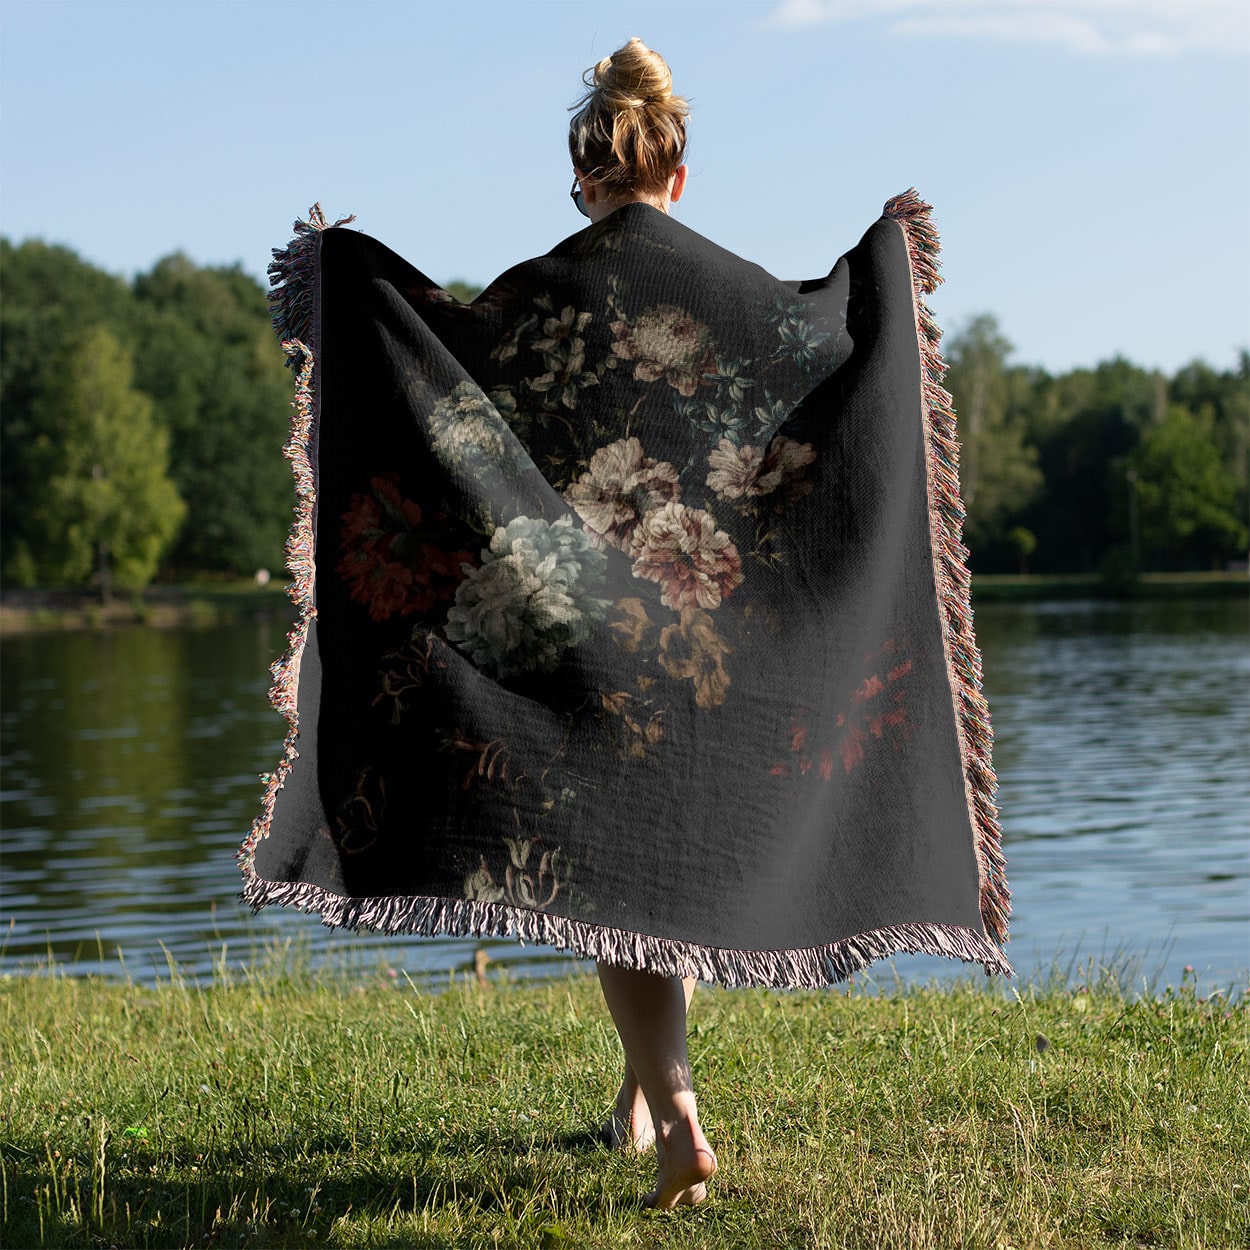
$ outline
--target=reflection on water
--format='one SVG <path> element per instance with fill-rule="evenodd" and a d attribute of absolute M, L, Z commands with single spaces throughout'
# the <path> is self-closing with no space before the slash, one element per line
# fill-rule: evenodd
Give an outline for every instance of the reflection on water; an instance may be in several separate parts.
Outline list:
<path fill-rule="evenodd" d="M 1207 601 L 1185 602 L 986 605 L 977 615 L 996 730 L 996 756 L 1013 892 L 1013 955 L 1027 967 L 1026 954 L 1110 950 L 1175 952 L 1167 967 L 1174 980 L 1187 962 L 1224 985 L 1250 968 L 1250 655 L 1247 645 L 1247 602 Z"/>
<path fill-rule="evenodd" d="M 257 623 L 210 630 L 127 630 L 18 637 L 4 642 L 1 726 L 3 842 L 0 915 L 10 930 L 0 966 L 10 971 L 50 955 L 83 971 L 118 971 L 118 950 L 136 980 L 166 974 L 169 960 L 195 975 L 208 975 L 216 958 L 241 959 L 266 939 L 307 936 L 317 953 L 366 952 L 413 973 L 471 966 L 476 940 L 413 940 L 326 933 L 314 919 L 276 908 L 254 917 L 238 905 L 234 853 L 258 806 L 260 774 L 278 759 L 282 724 L 264 701 L 268 665 L 284 643 L 280 624 Z M 1192 963 L 1209 983 L 1242 982 L 1250 962 L 1250 712 L 1246 601 L 984 605 L 976 614 L 997 738 L 996 755 L 1014 904 L 1011 956 L 1022 975 L 1049 967 L 1052 959 L 1112 952 L 1164 959 L 1170 980 Z M 492 956 L 518 975 L 540 975 L 572 966 L 565 956 L 508 942 L 490 942 Z M 898 960 L 902 975 L 928 977 L 946 970 L 944 960 Z"/>

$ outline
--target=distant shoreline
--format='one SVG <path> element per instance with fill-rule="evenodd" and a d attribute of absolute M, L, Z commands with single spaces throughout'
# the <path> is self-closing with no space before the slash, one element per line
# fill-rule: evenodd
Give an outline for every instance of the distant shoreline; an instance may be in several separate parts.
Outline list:
<path fill-rule="evenodd" d="M 262 587 L 249 580 L 235 582 L 158 585 L 137 596 L 119 595 L 105 608 L 91 592 L 68 589 L 5 589 L 0 592 L 0 636 L 139 625 L 163 628 L 206 627 L 252 620 L 294 620 L 295 610 L 285 592 L 285 584 L 275 581 Z M 973 604 L 1068 599 L 1164 599 L 1245 597 L 1250 594 L 1250 577 L 1244 572 L 1148 573 L 1133 581 L 1110 582 L 1096 574 L 1056 575 L 981 574 L 973 578 Z"/>
<path fill-rule="evenodd" d="M 142 625 L 164 628 L 211 626 L 251 620 L 295 620 L 295 611 L 282 581 L 274 580 L 263 586 L 249 579 L 242 581 L 170 584 L 153 586 L 141 594 L 117 594 L 107 606 L 101 604 L 98 595 L 77 589 L 0 589 L 0 636 L 32 633 Z"/>
<path fill-rule="evenodd" d="M 1212 571 L 1208 572 L 1146 573 L 1135 579 L 1111 581 L 1098 574 L 1041 574 L 1035 575 L 985 574 L 973 575 L 972 602 L 1033 601 L 1060 599 L 1098 599 L 1115 600 L 1138 599 L 1229 598 L 1250 596 L 1250 576 L 1245 572 Z"/>

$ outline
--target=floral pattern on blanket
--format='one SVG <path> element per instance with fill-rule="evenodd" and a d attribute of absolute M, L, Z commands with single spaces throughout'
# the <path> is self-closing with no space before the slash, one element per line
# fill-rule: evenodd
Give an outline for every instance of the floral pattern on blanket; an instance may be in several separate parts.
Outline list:
<path fill-rule="evenodd" d="M 603 620 L 610 603 L 596 596 L 604 581 L 606 557 L 568 515 L 552 522 L 520 515 L 494 531 L 478 568 L 465 567 L 466 577 L 457 588 L 454 606 L 449 609 L 444 633 L 483 671 L 502 679 L 522 671 L 554 671 L 564 651 L 589 637 L 594 627 Z"/>
<path fill-rule="evenodd" d="M 521 315 L 490 351 L 490 358 L 500 369 L 516 375 L 511 383 L 503 382 L 491 390 L 490 399 L 519 436 L 526 437 L 534 425 L 545 430 L 556 421 L 567 424 L 568 414 L 576 410 L 583 392 L 599 384 L 601 370 L 587 367 L 585 332 L 594 315 L 568 305 L 557 308 L 552 296 L 544 294 L 533 300 L 535 311 Z"/>
<path fill-rule="evenodd" d="M 340 555 L 336 568 L 354 601 L 364 605 L 372 619 L 379 622 L 395 615 L 425 614 L 455 596 L 457 586 L 472 568 L 473 554 L 467 550 L 447 550 L 444 514 L 433 514 L 428 525 L 422 507 L 399 492 L 399 473 L 389 472 L 371 477 L 368 492 L 353 493 L 340 530 Z"/>
<path fill-rule="evenodd" d="M 505 450 L 504 435 L 506 431 L 501 428 L 498 409 L 473 382 L 462 382 L 448 395 L 438 400 L 430 416 L 430 427 L 434 449 L 448 461 L 466 470 L 480 469 L 498 462 Z"/>
<path fill-rule="evenodd" d="M 568 865 L 559 848 L 547 848 L 540 838 L 506 837 L 502 839 L 508 853 L 501 872 L 497 865 L 493 874 L 486 855 L 480 856 L 478 868 L 467 875 L 464 884 L 465 898 L 488 903 L 502 902 L 542 910 L 551 906 L 562 889 L 568 885 Z"/>
<path fill-rule="evenodd" d="M 671 463 L 646 458 L 638 438 L 629 437 L 600 448 L 591 456 L 586 471 L 564 491 L 564 497 L 572 506 L 595 541 L 605 541 L 623 551 L 629 550 L 633 533 L 646 513 L 656 507 L 679 498 L 681 490 L 678 472 Z"/>
<path fill-rule="evenodd" d="M 735 356 L 717 341 L 712 328 L 687 309 L 665 303 L 630 308 L 629 284 L 619 275 L 609 280 L 603 309 L 598 313 L 566 304 L 550 291 L 537 295 L 488 353 L 501 378 L 489 392 L 489 400 L 522 440 L 535 428 L 548 430 L 558 423 L 573 431 L 572 414 L 580 409 L 586 394 L 613 373 L 622 373 L 639 386 L 633 406 L 665 404 L 712 448 L 718 443 L 769 442 L 790 411 L 769 387 L 770 375 L 779 369 L 810 376 L 834 338 L 833 330 L 812 325 L 804 301 L 776 296 L 758 312 L 774 343 L 771 353 L 757 357 Z M 556 485 L 568 484 L 561 458 L 546 456 L 542 466 Z M 628 412 L 622 412 L 622 425 L 628 426 Z"/>
<path fill-rule="evenodd" d="M 633 378 L 640 382 L 664 381 L 684 397 L 693 396 L 715 361 L 715 346 L 710 328 L 696 320 L 684 310 L 668 305 L 660 305 L 643 311 L 634 321 L 620 320 L 612 322 L 610 327 L 613 335 L 612 352 L 619 360 L 633 364 Z"/>
<path fill-rule="evenodd" d="M 430 681 L 443 681 L 457 651 L 485 676 L 502 683 L 556 673 L 569 651 L 597 639 L 612 649 L 627 680 L 563 710 L 569 732 L 540 760 L 502 738 L 483 743 L 462 728 L 443 726 L 441 750 L 464 759 L 459 788 L 488 787 L 513 814 L 516 829 L 464 870 L 464 898 L 544 909 L 567 897 L 575 874 L 559 846 L 543 843 L 542 818 L 585 781 L 564 758 L 569 736 L 579 732 L 581 748 L 609 752 L 623 767 L 643 767 L 667 749 L 676 700 L 710 716 L 730 699 L 738 656 L 749 653 L 764 623 L 749 594 L 756 579 L 770 579 L 791 559 L 784 518 L 811 490 L 819 465 L 815 446 L 778 429 L 790 414 L 769 388 L 771 372 L 814 369 L 829 334 L 808 324 L 802 302 L 776 299 L 759 313 L 775 345 L 770 356 L 736 358 L 696 314 L 671 304 L 630 305 L 627 283 L 614 277 L 601 310 L 582 309 L 545 292 L 530 300 L 490 349 L 488 374 L 430 395 L 426 409 L 431 447 L 445 468 L 464 481 L 516 474 L 516 442 L 542 444 L 538 467 L 566 512 L 482 512 L 475 526 L 484 542 L 476 553 L 441 546 L 393 472 L 372 477 L 344 516 L 338 574 L 374 620 L 419 615 L 410 637 L 384 657 L 374 701 L 398 727 Z M 831 779 L 836 763 L 850 772 L 872 739 L 907 732 L 902 663 L 865 678 L 827 744 L 811 743 L 801 709 L 795 711 L 787 760 L 760 759 L 761 771 L 784 777 Z M 363 774 L 341 810 L 342 835 L 353 846 L 369 842 L 386 799 L 383 779 Z M 664 458 L 662 430 L 676 421 L 693 453 L 687 464 Z M 598 387 L 593 414 L 582 402 Z"/>
<path fill-rule="evenodd" d="M 907 707 L 907 677 L 913 673 L 914 660 L 903 655 L 899 644 L 892 637 L 875 653 L 863 657 L 863 677 L 833 721 L 832 732 L 813 730 L 807 708 L 795 708 L 789 726 L 789 760 L 775 762 L 769 770 L 774 777 L 801 780 L 809 778 L 830 782 L 838 769 L 848 775 L 864 761 L 872 741 L 883 742 L 898 750 L 910 739 L 917 726 Z"/>

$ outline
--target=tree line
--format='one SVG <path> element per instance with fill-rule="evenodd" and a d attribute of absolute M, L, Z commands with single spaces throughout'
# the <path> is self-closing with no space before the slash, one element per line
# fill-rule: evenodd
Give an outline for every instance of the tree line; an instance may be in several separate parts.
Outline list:
<path fill-rule="evenodd" d="M 965 529 L 974 571 L 1098 572 L 1116 579 L 1143 571 L 1206 570 L 1245 559 L 1250 509 L 1250 352 L 1241 349 L 1235 369 L 1220 371 L 1196 360 L 1169 377 L 1119 358 L 1054 376 L 1035 366 L 1011 364 L 1013 349 L 991 316 L 979 316 L 945 344 L 949 369 L 944 383 L 954 397 L 962 442 L 961 485 L 968 514 Z"/>
<path fill-rule="evenodd" d="M 291 511 L 290 470 L 279 454 L 287 430 L 291 382 L 271 329 L 263 287 L 239 268 L 200 268 L 182 255 L 169 256 L 129 283 L 94 267 L 64 247 L 0 240 L 0 575 L 7 584 L 142 587 L 161 571 L 180 576 L 198 573 L 251 573 L 260 567 L 279 569 Z"/>
<path fill-rule="evenodd" d="M 157 576 L 239 575 L 280 567 L 293 501 L 289 468 L 279 454 L 288 428 L 291 380 L 271 329 L 263 286 L 239 267 L 203 267 L 176 253 L 129 282 L 104 272 L 65 247 L 0 239 L 0 576 L 7 585 L 93 585 L 103 592 L 140 589 Z M 961 471 L 973 570 L 1130 574 L 1138 570 L 1212 568 L 1245 556 L 1250 505 L 1250 354 L 1242 350 L 1236 369 L 1220 372 L 1197 360 L 1169 377 L 1119 359 L 1058 375 L 1011 362 L 1013 351 L 991 316 L 981 316 L 946 341 L 945 350 L 963 444 Z M 477 289 L 455 282 L 452 293 L 470 299 Z"/>

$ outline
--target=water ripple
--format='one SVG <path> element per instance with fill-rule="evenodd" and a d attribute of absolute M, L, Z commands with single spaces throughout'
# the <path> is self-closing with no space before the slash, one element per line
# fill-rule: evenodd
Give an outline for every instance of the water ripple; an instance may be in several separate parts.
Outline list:
<path fill-rule="evenodd" d="M 320 960 L 372 959 L 428 977 L 470 966 L 479 945 L 516 975 L 549 975 L 575 965 L 566 955 L 505 941 L 381 938 L 327 933 L 315 918 L 276 908 L 253 916 L 239 904 L 235 850 L 258 809 L 261 773 L 272 767 L 281 747 L 281 723 L 264 702 L 265 672 L 286 641 L 279 625 L 257 624 L 215 630 L 209 647 L 201 631 L 124 631 L 23 637 L 7 641 L 0 693 L 0 759 L 4 765 L 4 873 L 0 881 L 0 914 L 13 922 L 0 965 L 9 970 L 51 955 L 84 971 L 118 971 L 118 952 L 138 979 L 167 975 L 170 964 L 203 977 L 224 957 L 242 959 L 276 939 L 307 942 Z M 1025 975 L 1069 951 L 1170 952 L 1169 976 L 1188 962 L 1225 987 L 1250 968 L 1250 701 L 1246 603 L 986 605 L 976 612 L 995 730 L 1005 844 L 1014 899 L 1012 958 Z M 947 969 L 944 960 L 896 960 L 902 975 L 928 977 Z"/>

